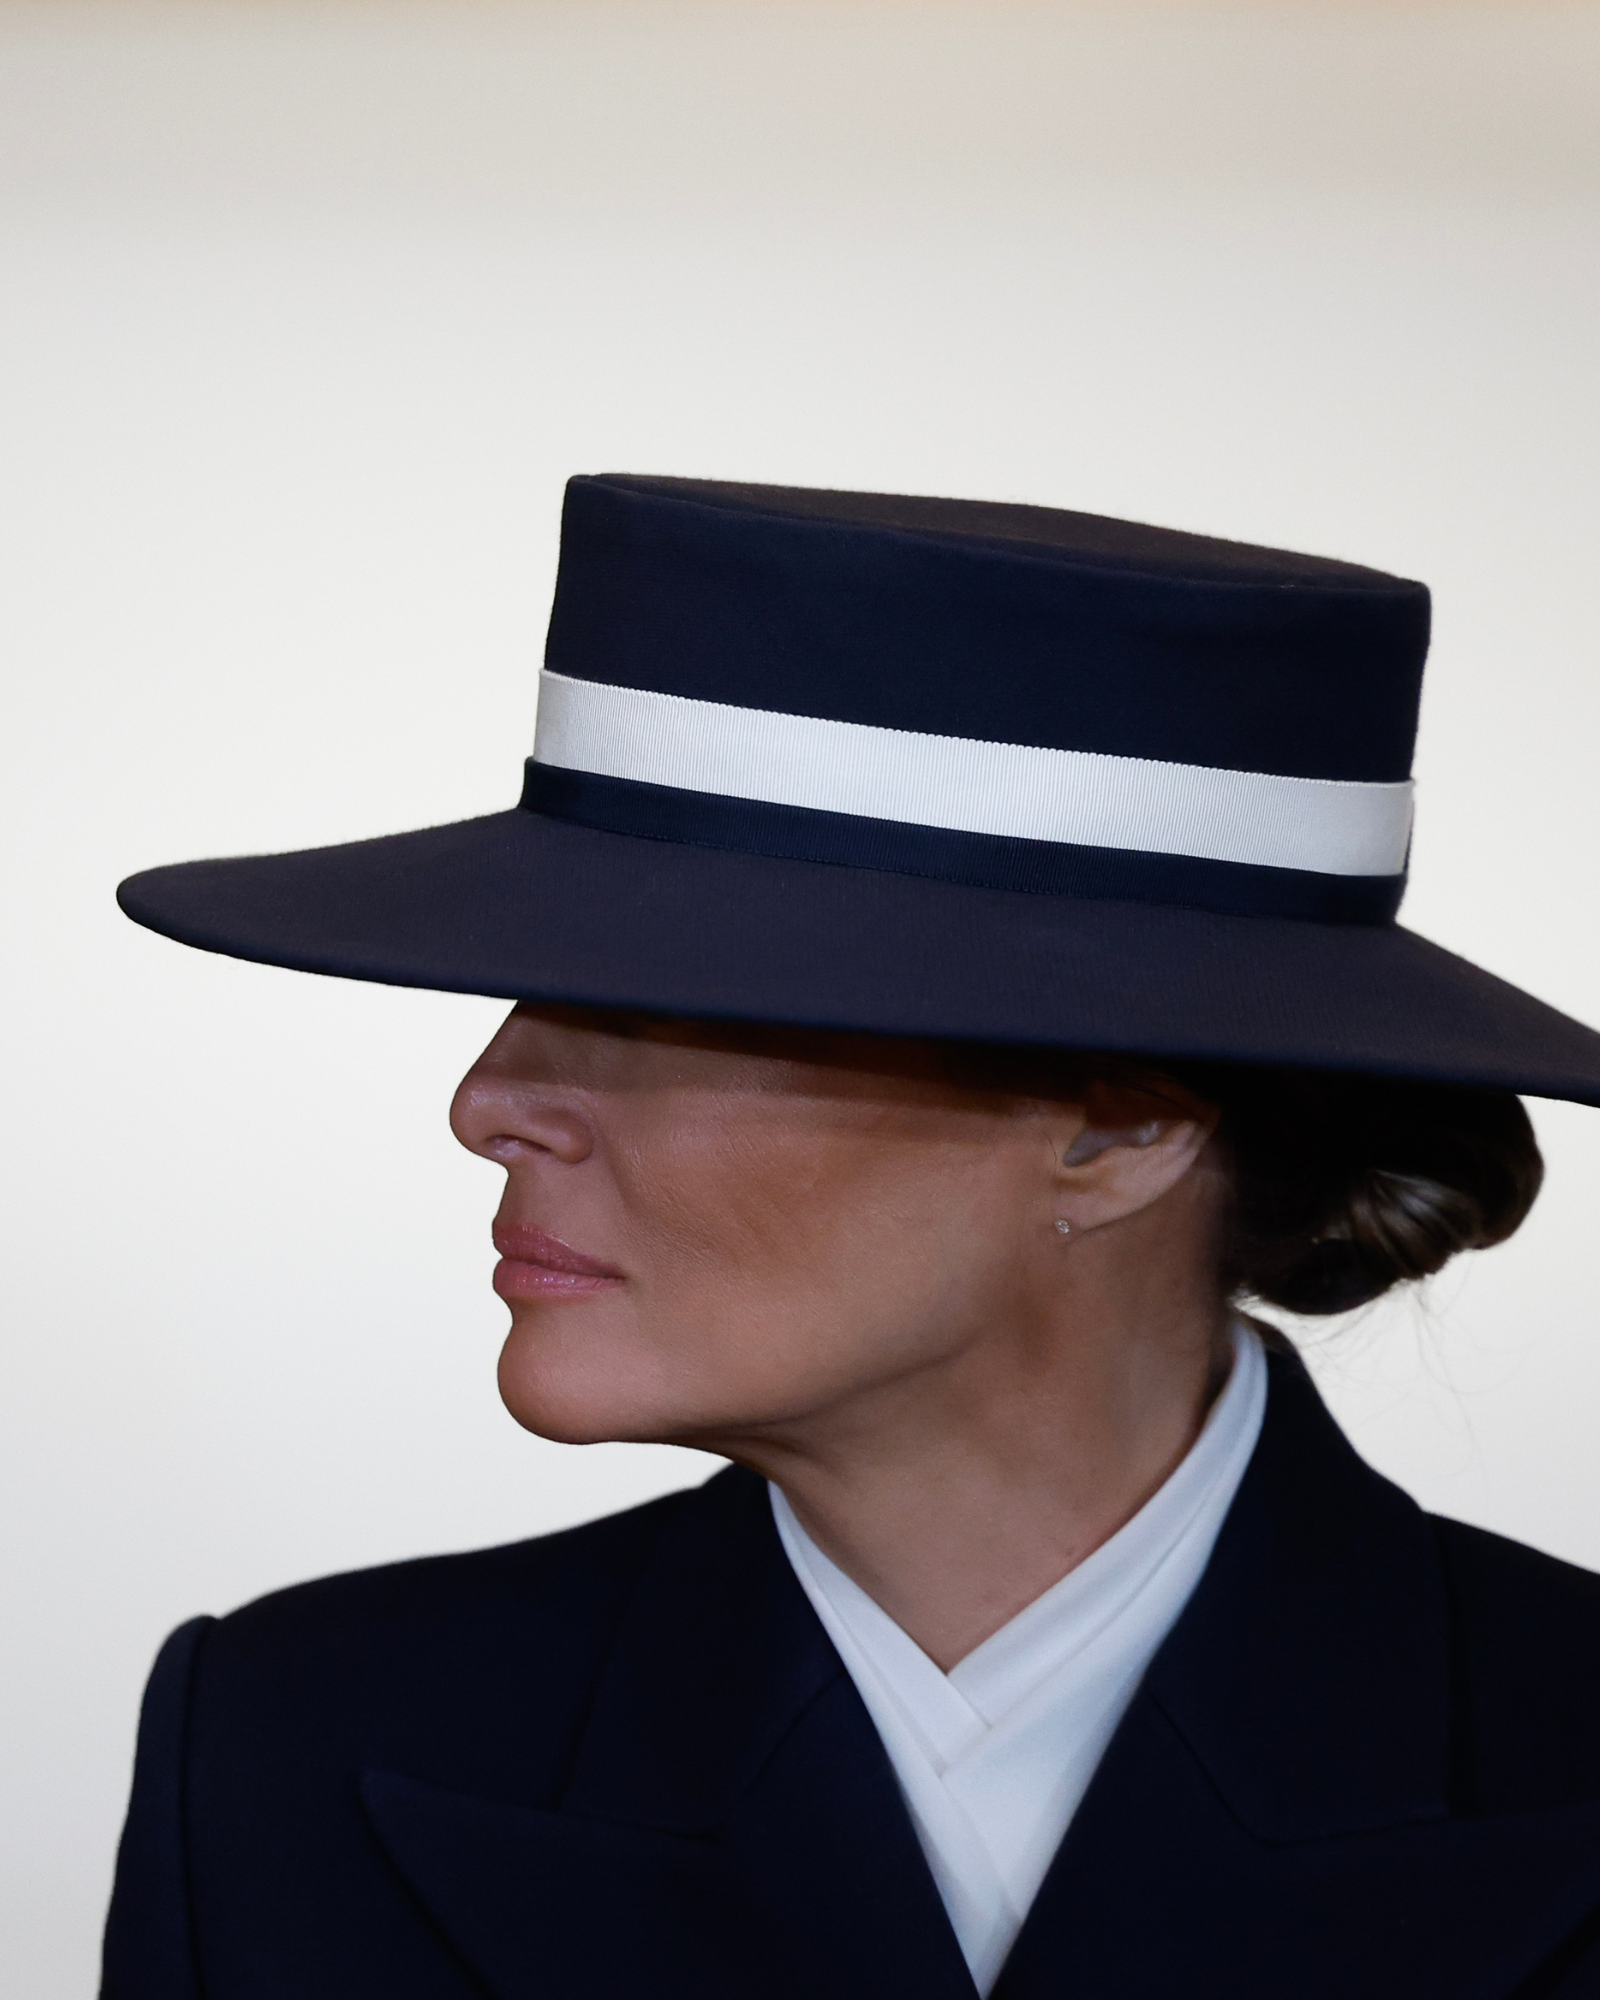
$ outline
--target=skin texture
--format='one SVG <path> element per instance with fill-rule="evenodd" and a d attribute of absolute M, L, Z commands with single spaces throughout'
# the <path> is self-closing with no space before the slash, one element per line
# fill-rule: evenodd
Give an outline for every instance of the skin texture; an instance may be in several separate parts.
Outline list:
<path fill-rule="evenodd" d="M 527 1429 L 559 1441 L 650 1440 L 694 1446 L 738 1460 L 780 1484 L 812 1537 L 946 1670 L 1113 1534 L 1163 1482 L 1192 1444 L 1226 1368 L 1226 1315 L 1213 1272 L 1225 1177 L 1209 1141 L 1214 1115 L 1183 1093 L 1092 1083 L 1077 1103 L 975 1080 L 939 1045 L 519 1005 L 460 1086 L 451 1119 L 462 1144 L 506 1169 L 496 1284 L 513 1311 L 499 1376 L 507 1407 Z"/>

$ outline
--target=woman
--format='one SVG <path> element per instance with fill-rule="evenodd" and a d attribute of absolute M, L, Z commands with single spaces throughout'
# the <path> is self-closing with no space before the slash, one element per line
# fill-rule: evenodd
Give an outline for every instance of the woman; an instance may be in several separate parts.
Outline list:
<path fill-rule="evenodd" d="M 1510 1234 L 1536 1195 L 1541 1165 L 1517 1091 L 1600 1102 L 1600 1037 L 1394 926 L 1410 838 L 1409 766 L 1428 616 L 1422 587 L 1351 566 L 1049 510 L 605 476 L 571 484 L 535 751 L 518 811 L 338 849 L 159 870 L 123 885 L 128 914 L 189 944 L 310 970 L 505 996 L 517 1005 L 457 1094 L 456 1135 L 506 1169 L 495 1285 L 513 1312 L 500 1386 L 515 1417 L 545 1437 L 678 1441 L 735 1462 L 705 1486 L 554 1538 L 308 1584 L 174 1634 L 152 1674 L 106 1946 L 109 2000 L 809 1996 L 1480 2000 L 1600 1994 L 1600 1581 L 1419 1509 L 1353 1455 L 1285 1342 L 1241 1303 L 1334 1312 Z"/>

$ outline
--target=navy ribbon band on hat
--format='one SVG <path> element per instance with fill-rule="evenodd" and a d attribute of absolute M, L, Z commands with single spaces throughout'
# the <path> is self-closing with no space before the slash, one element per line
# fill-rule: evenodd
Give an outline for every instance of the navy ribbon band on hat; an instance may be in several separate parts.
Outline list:
<path fill-rule="evenodd" d="M 1411 804 L 1409 784 L 1322 781 L 922 734 L 694 700 L 545 673 L 535 756 L 528 761 L 523 807 L 593 828 L 661 840 L 920 875 L 979 887 L 1169 904 L 1236 914 L 1372 925 L 1392 920 L 1403 893 Z"/>
<path fill-rule="evenodd" d="M 1181 856 L 1158 855 L 912 826 L 873 818 L 749 801 L 561 769 L 527 759 L 522 808 L 592 829 L 672 842 L 929 877 L 970 886 L 1035 893 L 1163 904 L 1237 915 L 1368 925 L 1392 922 L 1403 896 L 1405 876 L 1347 877 Z"/>

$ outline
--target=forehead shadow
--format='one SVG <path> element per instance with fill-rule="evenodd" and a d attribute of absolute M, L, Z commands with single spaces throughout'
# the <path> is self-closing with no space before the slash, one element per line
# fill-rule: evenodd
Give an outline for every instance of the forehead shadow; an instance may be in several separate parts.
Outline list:
<path fill-rule="evenodd" d="M 649 1012 L 524 1002 L 516 1011 L 567 1028 L 615 1039 L 795 1065 L 818 1072 L 829 1071 L 855 1076 L 865 1086 L 877 1078 L 889 1084 L 917 1083 L 938 1086 L 951 1095 L 990 1102 L 1019 1098 L 1080 1101 L 1089 1082 L 1099 1073 L 1092 1060 L 1072 1052 L 996 1046 L 925 1038 L 901 1038 L 750 1021 L 697 1019 Z"/>

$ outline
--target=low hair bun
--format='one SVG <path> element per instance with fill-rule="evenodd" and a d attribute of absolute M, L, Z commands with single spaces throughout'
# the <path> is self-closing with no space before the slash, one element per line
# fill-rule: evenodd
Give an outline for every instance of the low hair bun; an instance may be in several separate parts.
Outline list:
<path fill-rule="evenodd" d="M 1510 1237 L 1532 1207 L 1544 1170 L 1528 1115 L 1514 1094 L 1442 1086 L 1278 1071 L 1238 1072 L 1210 1080 L 1206 1094 L 1222 1106 L 1217 1138 L 1232 1166 L 1233 1192 L 1224 1274 L 1229 1292 L 1304 1315 L 1329 1315 L 1364 1305 L 1399 1284 L 1429 1277 L 1460 1251 L 1487 1247 Z"/>

